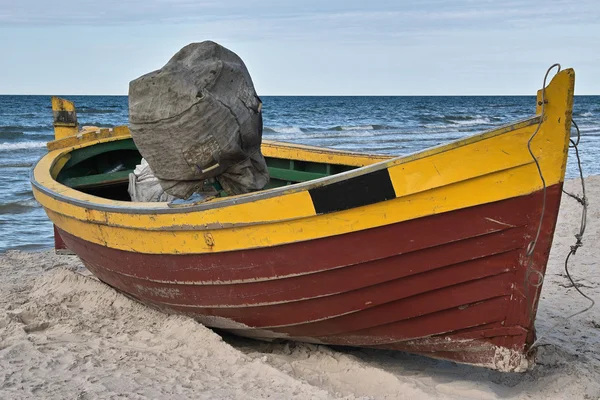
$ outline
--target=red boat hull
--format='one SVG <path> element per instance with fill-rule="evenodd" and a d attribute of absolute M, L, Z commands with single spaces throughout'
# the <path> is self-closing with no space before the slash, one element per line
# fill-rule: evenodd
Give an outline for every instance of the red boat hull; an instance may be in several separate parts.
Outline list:
<path fill-rule="evenodd" d="M 99 279 L 145 303 L 163 310 L 192 316 L 209 326 L 226 329 L 236 334 L 260 338 L 284 338 L 328 344 L 394 349 L 506 370 L 520 370 L 527 358 L 526 353 L 534 337 L 533 323 L 540 289 L 539 274 L 529 274 L 526 248 L 536 235 L 542 206 L 543 191 L 528 195 L 338 236 L 259 249 L 209 254 L 147 254 L 117 250 L 82 240 L 63 231 L 59 232 L 67 247 L 75 252 Z M 547 188 L 544 220 L 530 269 L 544 274 L 560 202 L 562 183 Z"/>

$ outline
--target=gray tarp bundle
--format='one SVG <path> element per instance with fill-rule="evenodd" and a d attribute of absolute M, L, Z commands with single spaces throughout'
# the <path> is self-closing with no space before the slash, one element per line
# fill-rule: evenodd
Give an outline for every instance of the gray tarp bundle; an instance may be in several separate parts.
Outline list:
<path fill-rule="evenodd" d="M 161 69 L 145 75 L 131 82 L 129 89 L 129 108 L 131 133 L 137 147 L 150 166 L 165 191 L 174 196 L 185 199 L 195 192 L 201 192 L 206 179 L 215 177 L 229 194 L 238 194 L 262 189 L 269 180 L 267 166 L 260 150 L 262 135 L 261 102 L 255 91 L 251 78 L 242 60 L 234 53 L 214 42 L 207 41 L 188 45 L 182 49 Z"/>

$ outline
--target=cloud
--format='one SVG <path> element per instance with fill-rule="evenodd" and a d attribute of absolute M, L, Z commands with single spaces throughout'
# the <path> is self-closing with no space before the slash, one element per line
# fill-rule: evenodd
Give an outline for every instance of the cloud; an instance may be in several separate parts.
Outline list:
<path fill-rule="evenodd" d="M 594 0 L 583 0 L 574 4 L 571 0 L 541 1 L 486 0 L 476 1 L 453 1 L 427 0 L 416 2 L 401 1 L 391 2 L 383 0 L 360 1 L 352 0 L 331 0 L 327 1 L 311 0 L 292 2 L 271 0 L 255 1 L 232 0 L 228 1 L 159 0 L 53 0 L 22 0 L 5 2 L 0 13 L 0 23 L 12 25 L 77 25 L 94 24 L 107 25 L 140 24 L 190 24 L 214 21 L 256 20 L 270 24 L 279 20 L 305 25 L 318 21 L 326 21 L 330 24 L 358 21 L 376 28 L 379 21 L 388 24 L 395 22 L 398 29 L 406 25 L 428 24 L 424 27 L 436 24 L 466 24 L 477 26 L 508 24 L 532 17 L 532 24 L 536 23 L 535 19 L 540 17 L 558 22 L 594 21 L 600 13 L 600 4 Z"/>
<path fill-rule="evenodd" d="M 0 11 L 0 49 L 6 59 L 19 61 L 0 64 L 0 92 L 33 93 L 70 90 L 82 93 L 123 93 L 132 77 L 160 67 L 180 48 L 187 43 L 209 39 L 217 41 L 237 52 L 246 61 L 262 91 L 272 94 L 376 94 L 533 93 L 540 83 L 529 78 L 556 61 L 578 68 L 578 85 L 593 93 L 599 87 L 596 78 L 597 44 L 600 40 L 600 2 L 596 0 L 519 0 L 421 0 L 417 1 L 365 0 L 246 1 L 144 0 L 27 0 L 5 1 Z M 510 71 L 512 84 L 499 86 L 494 78 Z M 85 69 L 64 55 L 66 49 L 85 65 Z M 48 78 L 48 62 L 54 66 L 52 79 Z M 67 38 L 68 49 L 59 38 Z"/>

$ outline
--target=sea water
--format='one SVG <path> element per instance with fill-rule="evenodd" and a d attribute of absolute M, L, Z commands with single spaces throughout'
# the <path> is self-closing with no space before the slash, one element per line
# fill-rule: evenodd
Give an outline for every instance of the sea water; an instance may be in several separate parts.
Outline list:
<path fill-rule="evenodd" d="M 433 96 L 371 97 L 333 96 L 329 97 L 265 96 L 263 100 L 264 126 L 264 138 L 339 149 L 393 155 L 404 155 L 461 138 L 520 119 L 532 116 L 535 110 L 535 96 Z M 46 153 L 45 143 L 53 138 L 50 96 L 0 96 L 0 253 L 10 249 L 34 250 L 51 247 L 53 243 L 52 227 L 43 210 L 33 197 L 29 181 L 29 173 L 35 161 Z M 584 176 L 600 174 L 600 163 L 597 156 L 600 152 L 600 96 L 576 96 L 573 116 L 582 131 L 580 148 Z M 128 120 L 127 96 L 63 96 L 75 102 L 80 126 L 89 125 L 104 127 L 127 124 Z M 567 173 L 569 179 L 578 176 L 575 157 L 569 157 Z"/>

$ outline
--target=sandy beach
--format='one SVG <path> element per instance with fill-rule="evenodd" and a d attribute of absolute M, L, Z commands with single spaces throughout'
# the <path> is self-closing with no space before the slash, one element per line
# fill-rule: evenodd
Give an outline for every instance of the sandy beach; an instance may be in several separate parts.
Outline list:
<path fill-rule="evenodd" d="M 572 287 L 564 272 L 564 261 L 580 224 L 581 206 L 574 200 L 564 195 L 536 321 L 539 343 L 536 365 L 526 373 L 502 373 L 398 352 L 330 347 L 290 342 L 266 343 L 218 334 L 187 317 L 167 315 L 133 301 L 95 279 L 74 256 L 57 256 L 50 251 L 33 253 L 10 251 L 0 256 L 0 399 L 52 398 L 63 399 L 125 398 L 132 399 L 261 399 L 265 398 L 334 399 L 422 399 L 439 398 L 462 399 L 600 399 L 600 204 L 600 175 L 586 178 L 589 202 L 588 221 L 583 247 L 571 258 L 570 271 L 580 288 L 599 303 L 588 312 L 565 321 L 565 317 L 587 307 L 590 303 Z M 580 193 L 580 181 L 570 179 L 564 188 L 575 193 Z"/>

